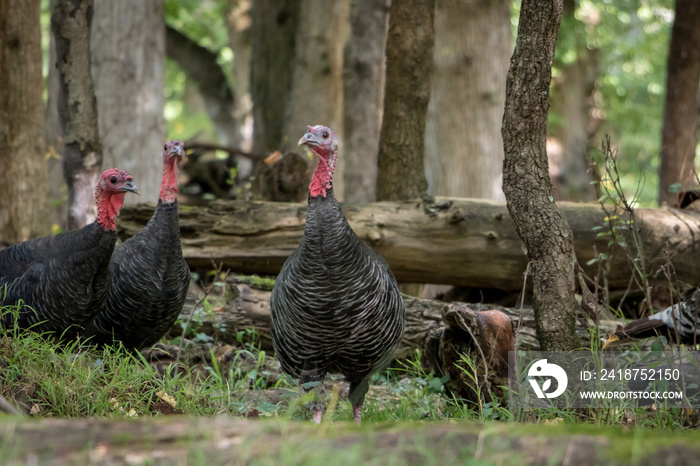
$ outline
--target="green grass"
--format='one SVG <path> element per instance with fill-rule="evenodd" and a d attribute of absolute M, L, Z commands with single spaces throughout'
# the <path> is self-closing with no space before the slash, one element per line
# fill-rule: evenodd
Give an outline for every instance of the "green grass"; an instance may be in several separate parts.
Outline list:
<path fill-rule="evenodd" d="M 314 392 L 300 396 L 296 382 L 282 374 L 276 361 L 245 338 L 241 338 L 240 348 L 226 347 L 210 340 L 187 346 L 181 363 L 164 363 L 156 368 L 138 352 L 130 352 L 119 346 L 99 350 L 76 343 L 60 344 L 54 339 L 34 333 L 10 329 L 0 336 L 0 394 L 26 409 L 32 409 L 33 416 L 126 418 L 135 417 L 156 417 L 172 414 L 203 416 L 222 414 L 261 418 L 279 418 L 297 421 L 309 419 L 308 405 L 313 401 Z M 418 353 L 415 358 L 374 376 L 363 410 L 364 423 L 471 420 L 476 421 L 519 422 L 535 424 L 585 424 L 607 426 L 643 427 L 666 430 L 683 430 L 697 424 L 697 419 L 681 409 L 623 410 L 614 407 L 604 410 L 545 410 L 521 412 L 509 411 L 502 402 L 467 402 L 452 397 L 446 390 L 446 378 L 423 371 Z M 353 418 L 349 402 L 340 400 L 333 387 L 341 387 L 341 382 L 329 377 L 328 406 L 325 421 L 348 421 Z M 474 372 L 474 362 L 466 356 L 462 360 L 465 371 Z"/>

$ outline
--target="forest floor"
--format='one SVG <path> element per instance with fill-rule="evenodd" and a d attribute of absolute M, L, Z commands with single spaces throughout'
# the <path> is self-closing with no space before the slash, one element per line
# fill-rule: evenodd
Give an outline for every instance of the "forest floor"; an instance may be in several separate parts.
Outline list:
<path fill-rule="evenodd" d="M 330 376 L 326 382 L 328 408 L 320 427 L 310 422 L 308 406 L 313 402 L 313 392 L 302 396 L 295 382 L 281 372 L 277 361 L 248 341 L 251 335 L 239 331 L 239 345 L 224 344 L 202 333 L 190 320 L 185 338 L 177 337 L 142 352 L 129 353 L 122 348 L 95 349 L 74 344 L 62 345 L 36 334 L 7 332 L 0 339 L 0 394 L 18 409 L 19 415 L 0 416 L 0 456 L 6 464 L 244 464 L 442 464 L 654 464 L 691 462 L 700 452 L 699 413 L 676 409 L 541 410 L 536 412 L 514 412 L 499 402 L 467 403 L 448 394 L 444 378 L 422 371 L 419 355 L 375 376 L 364 406 L 362 427 L 354 426 L 345 381 Z"/>

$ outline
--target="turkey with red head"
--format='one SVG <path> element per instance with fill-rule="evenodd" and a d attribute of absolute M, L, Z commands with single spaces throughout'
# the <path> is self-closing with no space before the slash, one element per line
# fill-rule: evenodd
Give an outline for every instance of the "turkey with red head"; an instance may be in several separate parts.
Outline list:
<path fill-rule="evenodd" d="M 87 325 L 102 308 L 109 290 L 109 262 L 112 255 L 117 237 L 115 220 L 124 201 L 125 192 L 139 193 L 130 175 L 123 170 L 112 169 L 102 172 L 96 186 L 97 220 L 81 229 L 18 243 L 0 251 L 0 304 L 6 306 L 24 302 L 16 322 L 20 328 L 31 328 L 38 331 L 50 331 L 60 335 L 70 327 Z M 4 326 L 10 326 L 14 323 L 14 315 L 7 313 L 2 318 Z"/>
<path fill-rule="evenodd" d="M 355 421 L 360 424 L 363 401 L 368 389 L 370 377 L 389 363 L 404 333 L 406 319 L 404 306 L 396 281 L 385 260 L 371 248 L 365 245 L 350 227 L 334 195 L 332 180 L 338 154 L 338 144 L 335 134 L 328 128 L 320 125 L 308 128 L 298 144 L 308 146 L 319 160 L 310 185 L 305 231 L 300 245 L 286 261 L 275 283 L 271 297 L 271 328 L 275 352 L 285 372 L 298 379 L 305 390 L 316 384 L 321 389 L 327 372 L 341 373 L 350 383 L 350 399 Z M 313 411 L 313 420 L 320 422 L 324 407 L 318 404 Z"/>
<path fill-rule="evenodd" d="M 116 248 L 109 265 L 111 288 L 104 307 L 87 329 L 86 336 L 97 344 L 110 344 L 119 340 L 127 348 L 138 349 L 150 346 L 159 341 L 173 326 L 183 307 L 190 280 L 190 272 L 183 256 L 181 247 L 177 195 L 178 164 L 185 154 L 183 141 L 167 141 L 162 152 L 164 167 L 159 201 L 150 220 L 140 232 Z"/>

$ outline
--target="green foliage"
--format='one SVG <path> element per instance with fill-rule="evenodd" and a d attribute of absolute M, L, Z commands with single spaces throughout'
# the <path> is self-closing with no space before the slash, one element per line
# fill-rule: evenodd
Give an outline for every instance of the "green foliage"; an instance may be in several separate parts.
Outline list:
<path fill-rule="evenodd" d="M 573 63 L 585 49 L 596 52 L 599 69 L 593 97 L 593 118 L 600 121 L 596 135 L 608 133 L 619 143 L 619 163 L 622 187 L 626 190 L 634 189 L 642 172 L 648 174 L 638 200 L 644 206 L 656 205 L 659 158 L 665 87 L 666 64 L 674 4 L 672 0 L 577 0 L 574 16 L 563 17 L 557 45 L 553 74 L 558 75 L 560 67 Z M 560 116 L 552 112 L 550 116 L 550 125 L 564 124 Z M 597 147 L 602 136 L 596 136 L 597 140 L 591 141 L 591 147 Z M 591 155 L 595 158 L 597 154 L 593 151 Z"/>
<path fill-rule="evenodd" d="M 166 23 L 186 35 L 201 46 L 217 53 L 218 61 L 231 86 L 231 74 L 233 63 L 233 53 L 228 44 L 228 33 L 225 20 L 232 2 L 228 0 L 166 0 Z M 166 101 L 164 113 L 168 127 L 169 138 L 187 140 L 196 136 L 203 140 L 217 141 L 218 138 L 212 123 L 202 105 L 194 85 L 174 61 L 167 58 L 165 72 L 165 91 Z"/>

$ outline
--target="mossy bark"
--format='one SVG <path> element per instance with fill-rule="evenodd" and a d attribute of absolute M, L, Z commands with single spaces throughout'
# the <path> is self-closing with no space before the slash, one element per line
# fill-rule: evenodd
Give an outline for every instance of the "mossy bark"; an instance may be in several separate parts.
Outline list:
<path fill-rule="evenodd" d="M 573 233 L 566 219 L 554 201 L 549 173 L 546 146 L 547 118 L 549 106 L 549 90 L 556 39 L 563 9 L 561 0 L 523 0 L 522 4 L 516 45 L 507 79 L 505 108 L 502 130 L 505 156 L 503 168 L 503 188 L 514 226 L 527 249 L 530 275 L 533 282 L 534 305 L 538 336 L 542 349 L 549 351 L 574 349 L 578 343 L 575 337 L 574 265 L 575 261 Z"/>

